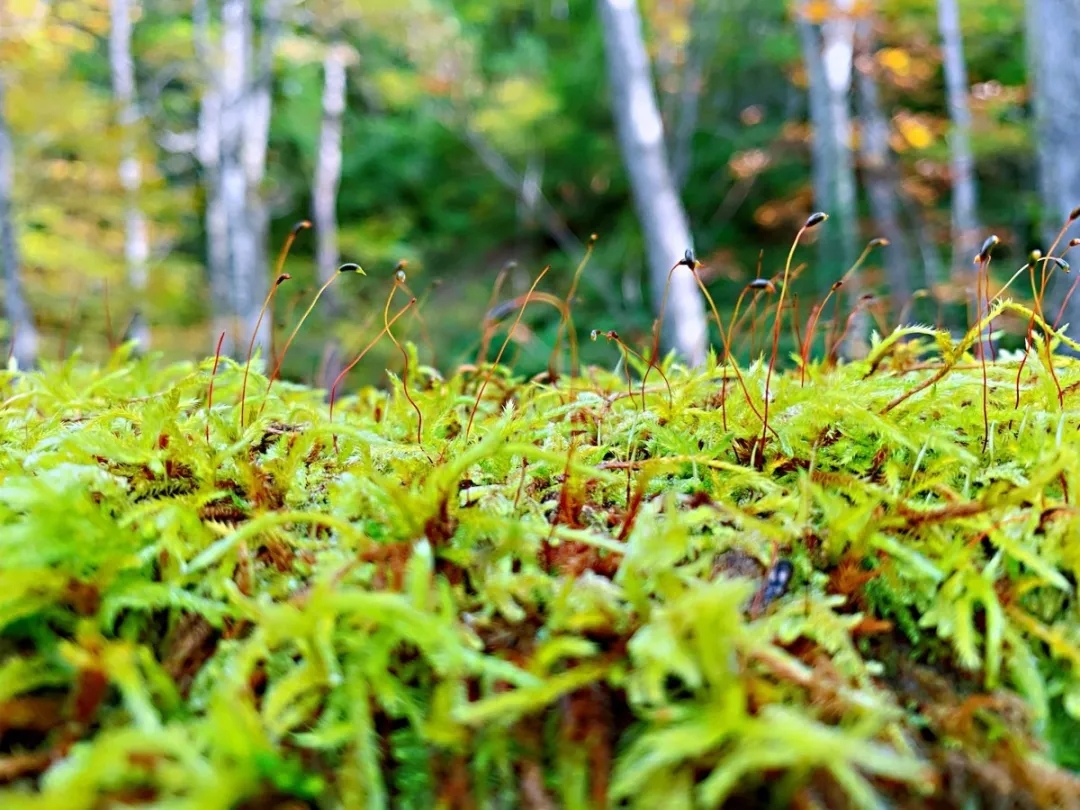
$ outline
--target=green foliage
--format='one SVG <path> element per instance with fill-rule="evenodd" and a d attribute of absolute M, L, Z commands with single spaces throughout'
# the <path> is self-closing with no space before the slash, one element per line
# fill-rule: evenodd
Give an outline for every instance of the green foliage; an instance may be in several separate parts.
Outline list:
<path fill-rule="evenodd" d="M 442 363 L 471 351 L 477 312 L 505 261 L 552 264 L 552 279 L 566 284 L 577 260 L 556 244 L 543 214 L 518 200 L 527 174 L 577 240 L 600 234 L 595 260 L 579 289 L 578 321 L 590 328 L 646 331 L 652 320 L 640 232 L 613 130 L 601 36 L 591 5 L 515 0 L 420 0 L 412 5 L 382 0 L 313 1 L 287 20 L 276 60 L 266 196 L 272 213 L 271 256 L 297 220 L 308 218 L 322 113 L 322 48 L 339 38 L 361 57 L 349 66 L 342 174 L 338 202 L 341 258 L 378 268 L 407 258 L 418 294 L 437 282 L 444 315 L 429 326 Z M 710 269 L 711 292 L 721 305 L 734 301 L 764 254 L 761 274 L 770 278 L 781 265 L 790 233 L 808 214 L 810 143 L 802 56 L 788 1 L 721 2 L 641 2 L 671 160 L 682 168 L 681 197 L 689 215 L 697 253 Z M 48 358 L 79 342 L 96 362 L 107 356 L 102 302 L 107 278 L 116 333 L 121 333 L 135 303 L 124 279 L 124 207 L 108 60 L 108 2 L 87 0 L 40 13 L 41 3 L 11 2 L 13 22 L 0 33 L 0 54 L 10 75 L 6 113 L 17 149 L 15 205 L 26 286 Z M 197 63 L 190 1 L 142 3 L 133 31 L 144 185 L 138 202 L 151 222 L 152 257 L 147 310 L 155 345 L 171 359 L 202 355 L 209 342 L 202 176 L 192 155 L 175 152 L 177 136 L 194 132 L 209 67 Z M 972 84 L 973 145 L 979 178 L 980 221 L 1022 252 L 1041 243 L 1031 142 L 1030 92 L 1020 0 L 963 0 L 965 61 Z M 905 226 L 926 241 L 919 256 L 949 252 L 948 126 L 934 1 L 889 0 L 873 8 L 876 78 L 899 167 Z M 301 285 L 313 279 L 314 239 L 301 236 L 286 269 Z M 524 373 L 540 372 L 553 335 L 538 328 L 520 362 Z M 285 375 L 311 380 L 319 349 L 301 343 Z M 948 280 L 914 266 L 909 287 L 928 286 L 948 302 Z M 846 268 L 823 266 L 801 278 L 800 287 L 829 286 Z M 477 135 L 506 165 L 511 181 L 493 171 L 472 137 Z M 881 255 L 874 254 L 860 286 L 870 293 L 881 273 Z M 918 317 L 937 321 L 937 309 L 930 300 L 914 304 Z M 862 237 L 878 237 L 862 198 Z M 590 361 L 603 362 L 600 346 L 583 347 Z M 278 299 L 279 318 L 291 295 Z M 836 4 L 818 2 L 819 14 Z M 507 288 L 523 291 L 518 277 Z"/>
<path fill-rule="evenodd" d="M 1080 690 L 1074 495 L 1080 483 L 1072 399 L 1080 365 L 1055 356 L 1062 408 L 1037 339 L 1021 373 L 1018 357 L 989 364 L 985 445 L 982 367 L 969 356 L 977 328 L 960 341 L 918 326 L 877 341 L 866 361 L 774 374 L 767 442 L 760 443 L 764 363 L 740 369 L 754 408 L 732 384 L 724 401 L 718 387 L 732 369 L 663 367 L 671 386 L 627 387 L 621 368 L 539 384 L 501 368 L 441 376 L 415 366 L 385 392 L 366 388 L 338 402 L 332 423 L 321 391 L 268 382 L 256 364 L 248 381 L 245 428 L 239 428 L 243 366 L 222 360 L 208 411 L 211 362 L 172 365 L 119 352 L 103 367 L 72 359 L 32 373 L 4 372 L 0 432 L 0 801 L 10 808 L 94 808 L 118 803 L 225 810 L 303 801 L 313 807 L 381 807 L 530 806 L 542 792 L 567 807 L 716 807 L 742 800 L 788 803 L 829 795 L 830 806 L 875 807 L 932 801 L 942 806 L 990 806 L 1007 796 L 1043 807 L 1080 800 L 1074 745 Z M 778 559 L 791 562 L 792 581 L 772 585 Z M 1031 312 L 1006 300 L 991 314 Z"/>

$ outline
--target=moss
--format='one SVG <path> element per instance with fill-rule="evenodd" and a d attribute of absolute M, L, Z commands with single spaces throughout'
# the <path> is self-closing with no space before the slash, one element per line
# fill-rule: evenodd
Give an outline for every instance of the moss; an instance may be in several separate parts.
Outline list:
<path fill-rule="evenodd" d="M 213 361 L 168 366 L 121 351 L 103 368 L 72 361 L 2 377 L 0 472 L 0 801 L 5 808 L 191 807 L 467 807 L 964 806 L 1077 806 L 1075 730 L 1080 711 L 1080 637 L 1076 601 L 1080 415 L 1073 407 L 1080 366 L 1057 355 L 1052 375 L 1038 340 L 1029 356 L 980 365 L 968 353 L 977 330 L 959 345 L 930 329 L 912 328 L 876 342 L 866 361 L 773 374 L 768 430 L 761 423 L 767 364 L 743 367 L 738 387 L 714 359 L 695 372 L 669 362 L 641 391 L 642 363 L 620 351 L 639 381 L 599 369 L 540 383 L 466 367 L 445 379 L 415 362 L 387 389 L 338 398 L 332 422 L 323 392 L 267 380 L 256 363 L 248 380 L 245 427 L 238 412 L 245 367 L 222 359 L 207 408 Z"/>

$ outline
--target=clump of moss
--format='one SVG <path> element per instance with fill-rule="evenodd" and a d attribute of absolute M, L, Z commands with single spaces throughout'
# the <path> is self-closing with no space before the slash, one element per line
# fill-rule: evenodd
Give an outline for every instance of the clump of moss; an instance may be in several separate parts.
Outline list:
<path fill-rule="evenodd" d="M 740 370 L 740 385 L 716 357 L 695 372 L 668 361 L 644 388 L 645 362 L 623 351 L 624 368 L 525 382 L 507 368 L 466 368 L 445 379 L 414 361 L 385 391 L 369 389 L 338 399 L 331 422 L 324 392 L 267 380 L 257 363 L 247 380 L 246 418 L 239 418 L 245 366 L 226 361 L 168 366 L 121 351 L 105 368 L 71 361 L 0 378 L 0 803 L 5 808 L 73 810 L 135 805 L 190 808 L 401 807 L 866 807 L 1079 806 L 1075 737 L 1080 709 L 1080 625 L 1076 600 L 1080 414 L 1074 407 L 1080 364 L 1048 353 L 1036 337 L 1028 355 L 979 364 L 970 354 L 977 328 L 958 344 L 931 328 L 907 328 L 875 342 L 866 360 L 772 374 L 763 360 Z"/>

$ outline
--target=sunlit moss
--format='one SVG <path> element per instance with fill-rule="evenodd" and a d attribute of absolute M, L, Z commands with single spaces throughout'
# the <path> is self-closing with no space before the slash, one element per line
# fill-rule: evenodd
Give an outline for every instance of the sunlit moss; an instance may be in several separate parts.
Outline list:
<path fill-rule="evenodd" d="M 472 369 L 443 379 L 413 364 L 408 388 L 424 419 L 419 446 L 416 412 L 395 376 L 390 389 L 340 397 L 331 423 L 323 392 L 269 382 L 257 363 L 248 380 L 248 421 L 239 426 L 244 366 L 222 360 L 210 412 L 206 403 L 212 362 L 168 366 L 121 351 L 103 368 L 73 361 L 0 377 L 0 746 L 0 805 L 6 808 L 95 808 L 114 801 L 207 809 L 264 806 L 289 798 L 318 807 L 456 807 L 469 795 L 485 806 L 528 806 L 539 790 L 565 807 L 594 807 L 605 797 L 639 808 L 718 806 L 735 797 L 838 797 L 859 808 L 930 799 L 949 807 L 960 779 L 974 796 L 1014 790 L 1047 807 L 1074 801 L 1080 786 L 1067 770 L 1078 759 L 1066 739 L 1080 700 L 1080 632 L 1075 601 L 1079 414 L 1071 407 L 1080 366 L 1058 357 L 1055 383 L 1037 343 L 1018 380 L 1019 358 L 987 365 L 987 411 L 983 413 L 983 372 L 969 346 L 918 327 L 875 343 L 865 362 L 772 375 L 768 440 L 761 445 L 765 364 L 741 369 L 753 408 L 734 384 L 721 412 L 721 369 L 662 366 L 670 383 L 628 388 L 623 368 L 542 384 Z M 624 354 L 639 381 L 645 365 Z"/>

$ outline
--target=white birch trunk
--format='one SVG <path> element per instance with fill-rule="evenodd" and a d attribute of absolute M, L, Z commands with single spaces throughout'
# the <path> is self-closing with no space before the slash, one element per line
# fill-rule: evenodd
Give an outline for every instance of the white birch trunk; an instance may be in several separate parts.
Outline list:
<path fill-rule="evenodd" d="M 657 104 L 648 57 L 644 45 L 640 15 L 636 0 L 597 0 L 602 25 L 615 125 L 625 165 L 629 174 L 632 194 L 638 218 L 643 230 L 655 307 L 660 305 L 670 269 L 692 246 L 688 220 L 678 195 L 665 152 L 663 126 Z M 686 363 L 697 366 L 705 361 L 708 337 L 703 301 L 691 271 L 680 266 L 673 274 L 664 322 L 666 347 L 675 349 Z"/>
<path fill-rule="evenodd" d="M 734 14 L 728 3 L 721 0 L 704 0 L 693 8 L 691 20 L 695 31 L 692 42 L 689 46 L 673 123 L 669 150 L 671 166 L 677 189 L 681 192 L 687 182 L 693 161 L 693 137 L 697 129 L 701 103 L 705 90 L 704 84 L 711 59 Z"/>
<path fill-rule="evenodd" d="M 272 58 L 279 36 L 284 0 L 268 0 L 264 6 L 260 50 L 255 54 L 251 0 L 223 0 L 221 7 L 221 35 L 217 48 L 210 47 L 209 12 L 206 0 L 195 0 L 196 48 L 208 75 L 201 105 L 197 149 L 206 182 L 206 212 L 207 252 L 216 317 L 215 333 L 227 332 L 223 352 L 234 356 L 247 348 L 270 283 L 267 255 L 269 215 L 263 196 L 272 102 Z M 265 318 L 255 341 L 265 358 L 269 349 L 270 321 Z"/>
<path fill-rule="evenodd" d="M 343 119 L 346 103 L 348 49 L 343 44 L 335 43 L 327 48 L 323 61 L 324 81 L 322 100 L 322 116 L 313 189 L 313 218 L 316 240 L 316 263 L 319 280 L 324 284 L 335 274 L 340 263 L 336 209 L 341 176 Z M 340 371 L 340 352 L 335 339 L 328 342 L 322 385 L 328 387 Z M 332 319 L 340 313 L 337 298 L 332 288 L 327 291 L 327 310 Z"/>
<path fill-rule="evenodd" d="M 320 282 L 325 283 L 333 276 L 340 262 L 339 258 L 336 207 L 342 169 L 342 129 L 346 98 L 347 80 L 346 72 L 347 52 L 346 45 L 334 44 L 327 49 L 324 59 L 324 83 L 322 99 L 322 117 L 313 190 L 313 221 L 316 233 L 316 262 Z"/>
<path fill-rule="evenodd" d="M 954 274 L 960 274 L 958 280 L 966 281 L 972 277 L 973 261 L 980 248 L 981 242 L 978 223 L 974 161 L 970 144 L 971 120 L 968 98 L 969 90 L 963 49 L 958 0 L 938 0 L 938 17 L 942 46 L 947 105 L 951 124 L 949 139 L 952 188 L 952 203 L 951 208 L 953 252 L 952 269 Z"/>
<path fill-rule="evenodd" d="M 807 75 L 807 93 L 811 133 L 811 176 L 815 209 L 831 213 L 837 208 L 832 180 L 836 173 L 836 160 L 831 136 L 830 110 L 823 55 L 823 46 L 819 28 L 800 14 L 796 22 Z M 834 281 L 835 267 L 841 263 L 838 239 L 834 232 L 822 229 L 818 236 L 818 267 L 815 274 L 819 287 L 826 287 Z"/>
<path fill-rule="evenodd" d="M 1074 208 L 1080 205 L 1080 152 L 1077 148 L 1076 132 L 1080 130 L 1080 61 L 1075 56 L 1076 43 L 1080 40 L 1080 18 L 1076 13 L 1074 0 L 1031 0 L 1028 40 L 1034 74 L 1034 89 L 1040 181 L 1045 216 L 1043 231 L 1046 251 Z M 1068 276 L 1057 271 L 1045 309 L 1051 320 L 1055 318 L 1077 271 L 1075 267 Z M 1080 335 L 1080 291 L 1070 298 L 1060 325 L 1068 324 L 1068 334 L 1075 339 Z M 1055 252 L 1060 256 L 1069 238 L 1080 237 L 1080 225 L 1074 221 Z"/>
<path fill-rule="evenodd" d="M 820 288 L 826 288 L 842 276 L 857 259 L 859 234 L 856 184 L 852 148 L 851 89 L 854 54 L 854 23 L 851 13 L 853 0 L 839 0 L 828 19 L 820 25 L 820 35 L 804 14 L 800 14 L 799 29 L 808 74 L 810 111 L 814 134 L 812 159 L 815 194 L 821 203 L 820 208 L 832 216 L 831 232 L 823 231 L 819 237 L 827 243 L 819 254 L 823 265 L 816 274 Z M 853 319 L 841 351 L 849 357 L 861 357 L 867 349 L 868 314 L 861 310 Z M 857 306 L 863 288 L 859 278 L 853 275 L 842 290 L 850 313 Z"/>
<path fill-rule="evenodd" d="M 226 230 L 227 272 L 229 291 L 229 341 L 238 347 L 247 345 L 250 335 L 245 328 L 244 317 L 247 312 L 256 259 L 252 226 L 249 220 L 248 185 L 243 157 L 245 128 L 245 117 L 248 113 L 248 70 L 250 51 L 249 30 L 250 0 L 225 0 L 222 4 L 221 63 L 220 81 L 221 93 L 220 139 L 221 149 L 219 158 L 220 190 Z"/>
<path fill-rule="evenodd" d="M 247 214 L 244 221 L 249 263 L 237 265 L 241 276 L 237 282 L 244 294 L 239 313 L 245 336 L 249 339 L 255 327 L 262 304 L 271 283 L 269 276 L 268 247 L 270 214 L 265 200 L 263 188 L 265 177 L 272 108 L 273 58 L 279 40 L 285 3 L 281 0 L 264 0 L 259 50 L 254 51 L 253 22 L 249 5 L 245 30 L 248 52 L 254 56 L 248 83 L 241 152 L 246 186 Z M 266 356 L 270 346 L 271 319 L 264 319 L 255 342 Z"/>
<path fill-rule="evenodd" d="M 132 28 L 132 14 L 139 0 L 110 0 L 110 26 L 109 51 L 112 86 L 117 107 L 121 141 L 120 180 L 126 198 L 125 221 L 125 259 L 128 281 L 134 302 L 132 330 L 127 337 L 136 341 L 143 351 L 150 345 L 150 329 L 141 309 L 146 298 L 148 277 L 149 241 L 147 224 L 139 203 L 139 195 L 142 183 L 142 172 L 135 129 L 139 116 L 137 104 L 134 63 L 131 50 Z"/>
<path fill-rule="evenodd" d="M 852 136 L 850 101 L 854 51 L 854 23 L 851 16 L 853 0 L 838 0 L 834 15 L 822 25 L 824 45 L 823 59 L 828 98 L 832 150 L 835 157 L 833 183 L 836 209 L 830 213 L 836 217 L 836 227 L 840 235 L 841 251 L 840 256 L 844 271 L 856 260 L 858 248 L 857 195 L 851 144 Z"/>
<path fill-rule="evenodd" d="M 0 262 L 3 268 L 5 314 L 9 323 L 10 352 L 20 369 L 29 369 L 36 363 L 38 337 L 31 313 L 23 291 L 19 253 L 13 218 L 14 152 L 6 117 L 4 76 L 0 72 Z"/>
<path fill-rule="evenodd" d="M 205 197 L 205 226 L 207 265 L 214 325 L 212 340 L 225 331 L 226 338 L 222 346 L 223 355 L 236 356 L 237 344 L 231 322 L 232 296 L 229 270 L 228 225 L 221 180 L 222 128 L 222 99 L 217 50 L 212 47 L 208 0 L 195 0 L 193 10 L 194 34 L 196 57 L 203 75 L 203 89 L 200 101 L 196 139 L 196 157 L 201 167 Z"/>
<path fill-rule="evenodd" d="M 886 262 L 886 271 L 893 314 L 899 314 L 911 295 L 912 253 L 908 238 L 901 225 L 897 171 L 889 148 L 889 127 L 887 119 L 881 109 L 876 79 L 872 71 L 873 42 L 869 21 L 860 24 L 859 39 L 866 63 L 857 68 L 857 88 L 861 119 L 860 155 L 871 209 L 878 233 L 890 242 L 883 249 Z"/>

